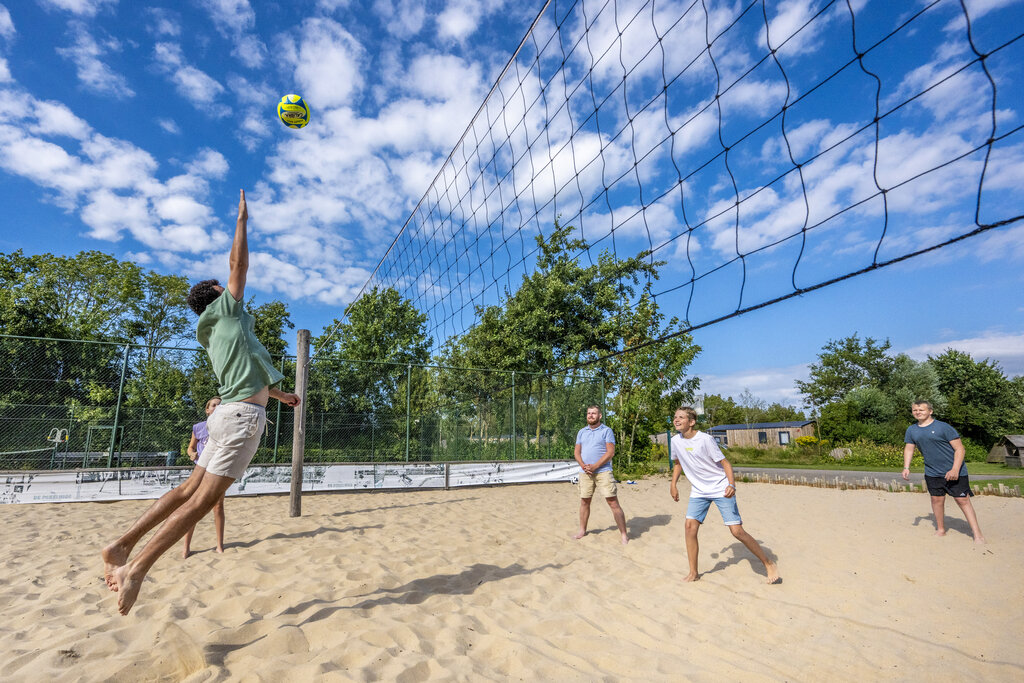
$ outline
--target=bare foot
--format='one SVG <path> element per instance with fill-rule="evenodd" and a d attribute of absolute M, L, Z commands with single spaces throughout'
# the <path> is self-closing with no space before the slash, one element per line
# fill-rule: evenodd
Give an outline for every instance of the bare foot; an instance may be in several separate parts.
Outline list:
<path fill-rule="evenodd" d="M 622 534 L 621 537 L 621 542 L 623 545 L 627 545 L 629 541 L 629 539 L 627 534 Z"/>
<path fill-rule="evenodd" d="M 685 582 L 694 582 L 700 579 L 699 574 L 695 573 L 691 573 L 682 579 Z"/>
<path fill-rule="evenodd" d="M 987 543 L 984 537 L 982 536 L 976 536 L 974 539 L 975 544 L 979 545 L 983 545 Z"/>
<path fill-rule="evenodd" d="M 142 579 L 135 579 L 128 576 L 128 566 L 123 566 L 116 569 L 113 573 L 113 579 L 117 586 L 114 590 L 119 591 L 118 604 L 118 612 L 123 616 L 128 614 L 137 598 L 142 583 Z"/>
<path fill-rule="evenodd" d="M 104 548 L 100 553 L 104 563 L 104 580 L 109 590 L 116 592 L 118 588 L 113 576 L 116 569 L 125 565 L 128 559 L 128 552 L 124 547 L 116 543 L 113 543 Z"/>
<path fill-rule="evenodd" d="M 587 530 L 580 530 L 578 533 L 573 536 L 573 539 L 578 540 L 585 536 L 587 532 L 585 531 Z"/>
<path fill-rule="evenodd" d="M 781 578 L 779 575 L 777 565 L 773 562 L 765 562 L 765 568 L 767 572 L 767 576 L 766 583 L 771 584 L 776 584 L 781 582 Z"/>
<path fill-rule="evenodd" d="M 183 550 L 182 555 L 182 559 L 187 559 L 191 554 L 191 550 L 187 547 L 186 546 Z"/>
<path fill-rule="evenodd" d="M 945 529 L 936 530 L 936 531 L 934 535 L 937 536 L 942 537 L 946 535 L 946 531 Z"/>
<path fill-rule="evenodd" d="M 218 545 L 215 550 L 215 552 L 222 554 L 224 553 L 224 549 L 223 546 Z"/>

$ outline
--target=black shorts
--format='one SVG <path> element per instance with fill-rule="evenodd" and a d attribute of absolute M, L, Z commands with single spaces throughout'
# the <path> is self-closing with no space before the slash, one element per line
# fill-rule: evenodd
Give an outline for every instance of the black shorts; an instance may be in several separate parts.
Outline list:
<path fill-rule="evenodd" d="M 936 496 L 936 497 L 948 495 L 959 498 L 973 496 L 967 475 L 960 476 L 957 480 L 949 481 L 942 476 L 929 476 L 925 476 L 926 485 L 931 496 Z"/>

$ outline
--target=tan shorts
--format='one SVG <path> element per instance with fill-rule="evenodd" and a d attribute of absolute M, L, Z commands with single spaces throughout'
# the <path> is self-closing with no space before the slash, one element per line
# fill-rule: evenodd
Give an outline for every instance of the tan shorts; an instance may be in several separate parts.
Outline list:
<path fill-rule="evenodd" d="M 593 497 L 595 490 L 606 498 L 611 498 L 616 497 L 617 491 L 612 471 L 604 471 L 591 475 L 581 471 L 579 481 L 580 495 L 581 499 L 588 499 Z"/>
<path fill-rule="evenodd" d="M 249 465 L 261 441 L 266 423 L 266 410 L 263 406 L 242 402 L 220 404 L 207 421 L 209 440 L 196 464 L 212 474 L 238 479 L 242 476 Z"/>

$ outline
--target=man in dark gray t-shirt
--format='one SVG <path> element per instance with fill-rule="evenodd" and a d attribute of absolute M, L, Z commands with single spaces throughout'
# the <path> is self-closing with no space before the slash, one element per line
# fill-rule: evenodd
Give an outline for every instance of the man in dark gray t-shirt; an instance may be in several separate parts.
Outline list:
<path fill-rule="evenodd" d="M 953 497 L 963 512 L 970 526 L 976 543 L 985 543 L 971 500 L 972 495 L 965 463 L 965 450 L 959 435 L 953 427 L 932 417 L 932 407 L 929 401 L 919 401 L 912 404 L 912 413 L 917 423 L 909 426 L 905 433 L 904 468 L 902 473 L 903 479 L 909 479 L 909 468 L 915 449 L 920 449 L 925 461 L 925 481 L 931 497 L 931 503 L 936 522 L 936 536 L 944 536 L 946 532 L 944 517 L 945 498 L 947 494 Z"/>

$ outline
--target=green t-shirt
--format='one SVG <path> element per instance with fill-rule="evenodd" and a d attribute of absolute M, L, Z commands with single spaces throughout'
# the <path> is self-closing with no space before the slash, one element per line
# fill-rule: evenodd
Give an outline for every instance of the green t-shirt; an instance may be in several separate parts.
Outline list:
<path fill-rule="evenodd" d="M 279 383 L 285 377 L 274 367 L 268 352 L 255 336 L 253 317 L 245 311 L 242 302 L 238 301 L 225 289 L 221 296 L 212 302 L 200 316 L 197 327 L 197 340 L 207 351 L 220 385 L 219 391 L 222 402 L 227 403 L 250 397 L 264 388 Z"/>

